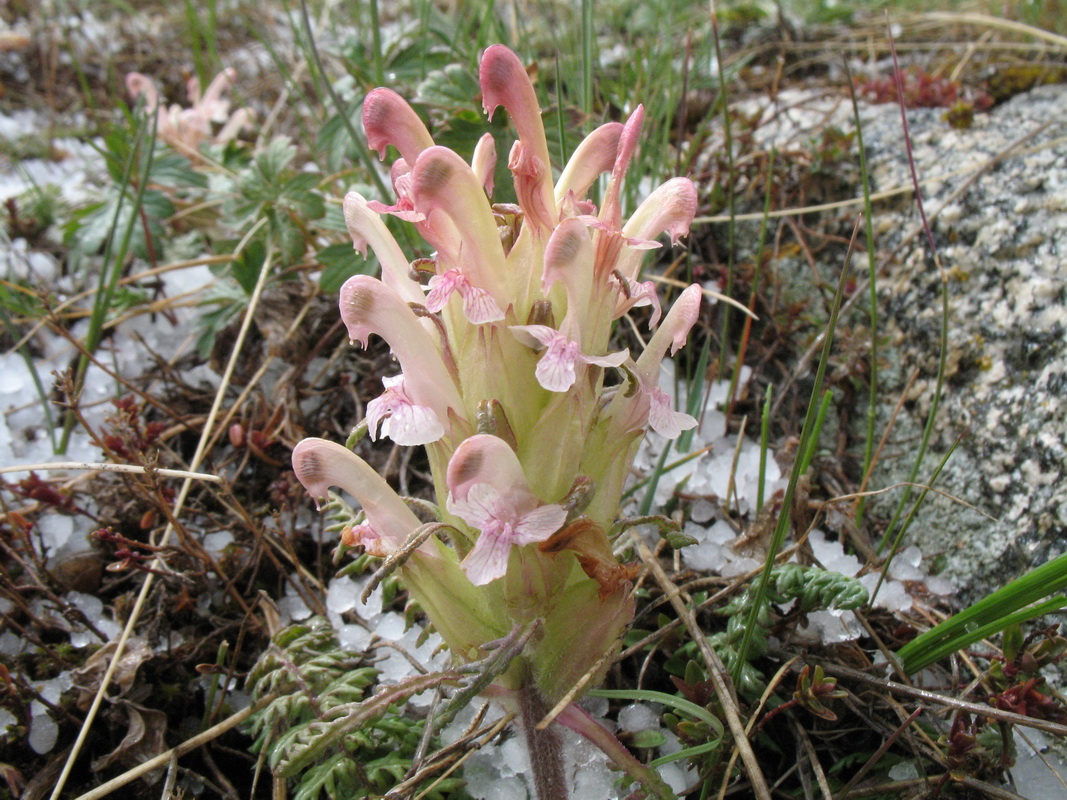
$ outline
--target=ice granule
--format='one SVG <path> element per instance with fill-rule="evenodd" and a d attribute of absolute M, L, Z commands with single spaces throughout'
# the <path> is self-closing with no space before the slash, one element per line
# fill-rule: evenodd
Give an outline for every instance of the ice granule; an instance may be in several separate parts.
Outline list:
<path fill-rule="evenodd" d="M 590 742 L 572 731 L 564 730 L 562 734 L 563 738 L 563 748 L 572 785 L 571 798 L 593 798 L 611 800 L 619 796 L 615 786 L 619 773 L 610 768 L 605 754 Z"/>
<path fill-rule="evenodd" d="M 371 632 L 361 625 L 355 624 L 343 624 L 335 627 L 340 647 L 348 651 L 360 653 L 366 650 L 370 643 L 372 636 Z"/>
<path fill-rule="evenodd" d="M 921 550 L 916 545 L 910 545 L 896 555 L 890 567 L 890 576 L 898 580 L 922 580 L 924 576 L 920 566 L 922 558 Z"/>
<path fill-rule="evenodd" d="M 367 621 L 372 621 L 381 615 L 383 607 L 383 587 L 380 583 L 369 595 L 365 604 L 361 600 L 357 600 L 355 608 L 356 612 Z M 370 579 L 369 577 L 358 583 L 358 592 L 357 597 L 361 598 L 363 592 Z"/>
<path fill-rule="evenodd" d="M 941 596 L 947 596 L 955 593 L 955 585 L 950 579 L 940 576 L 933 576 L 925 579 L 925 584 L 928 590 L 932 593 Z"/>
<path fill-rule="evenodd" d="M 807 637 L 824 644 L 835 644 L 855 640 L 862 634 L 862 628 L 852 611 L 816 611 L 808 614 Z"/>
<path fill-rule="evenodd" d="M 887 773 L 889 778 L 895 781 L 912 780 L 917 778 L 921 775 L 912 761 L 903 761 L 892 766 Z"/>
<path fill-rule="evenodd" d="M 475 800 L 527 800 L 529 795 L 525 783 L 521 778 L 514 776 L 502 778 L 497 765 L 500 759 L 499 747 L 490 745 L 475 753 L 465 764 L 463 776 L 467 783 L 466 790 Z"/>
<path fill-rule="evenodd" d="M 694 782 L 696 772 L 690 768 L 686 768 L 684 759 L 660 765 L 657 769 L 660 776 L 673 792 L 680 795 Z"/>
<path fill-rule="evenodd" d="M 416 673 L 415 668 L 405 655 L 392 647 L 384 646 L 379 648 L 375 652 L 384 658 L 380 661 L 375 661 L 374 666 L 380 673 L 379 678 L 383 684 L 394 684 Z M 409 702 L 416 704 L 417 697 L 412 697 Z"/>
<path fill-rule="evenodd" d="M 903 612 L 910 611 L 912 607 L 912 599 L 904 584 L 898 581 L 892 580 L 883 582 L 875 601 L 875 606 L 895 612 Z"/>
<path fill-rule="evenodd" d="M 290 594 L 279 599 L 276 604 L 282 618 L 283 625 L 292 622 L 301 621 L 311 616 L 312 612 L 301 597 Z"/>
<path fill-rule="evenodd" d="M 819 529 L 815 529 L 809 534 L 808 541 L 815 559 L 827 570 L 849 576 L 853 576 L 861 569 L 861 564 L 856 557 L 846 554 L 839 541 L 828 539 L 825 533 Z"/>
<path fill-rule="evenodd" d="M 35 752 L 42 755 L 51 751 L 55 746 L 58 736 L 58 726 L 51 717 L 47 706 L 39 700 L 33 700 L 30 705 L 31 713 L 31 721 L 28 743 Z M 65 670 L 54 678 L 34 684 L 34 688 L 45 701 L 54 704 L 59 704 L 63 692 L 71 688 L 73 684 L 71 673 Z"/>
<path fill-rule="evenodd" d="M 715 505 L 709 501 L 703 498 L 699 498 L 691 504 L 689 515 L 690 519 L 694 522 L 699 523 L 704 523 L 708 522 L 714 517 L 716 510 Z"/>
<path fill-rule="evenodd" d="M 31 719 L 29 735 L 27 740 L 30 747 L 40 755 L 48 754 L 54 747 L 58 738 L 58 726 L 49 714 L 46 705 L 34 699 L 31 703 Z"/>
<path fill-rule="evenodd" d="M 359 588 L 355 581 L 346 576 L 332 579 L 328 586 L 325 603 L 331 623 L 336 627 L 339 623 L 340 615 L 354 608 L 358 600 Z"/>
<path fill-rule="evenodd" d="M 185 269 L 168 271 L 161 276 L 166 292 L 169 296 L 195 291 L 214 280 L 215 276 L 206 265 L 198 265 Z"/>
<path fill-rule="evenodd" d="M 578 703 L 582 708 L 594 718 L 602 718 L 608 713 L 610 704 L 607 698 L 590 696 L 592 695 L 588 695 Z"/>
<path fill-rule="evenodd" d="M 0 655 L 15 656 L 27 651 L 32 651 L 32 646 L 25 640 L 13 632 L 6 630 L 0 633 Z"/>
<path fill-rule="evenodd" d="M 389 612 L 381 616 L 375 627 L 375 631 L 380 638 L 392 641 L 397 641 L 404 635 L 406 624 L 404 616 L 396 612 Z"/>
<path fill-rule="evenodd" d="M 156 652 L 163 653 L 178 649 L 186 640 L 186 637 L 178 631 L 172 630 L 167 633 L 166 639 L 161 639 L 158 645 L 154 648 Z"/>
<path fill-rule="evenodd" d="M 631 733 L 646 730 L 657 730 L 660 726 L 660 718 L 658 713 L 648 705 L 635 703 L 620 709 L 618 716 L 618 722 L 620 730 Z"/>
<path fill-rule="evenodd" d="M 206 552 L 214 556 L 222 555 L 227 547 L 233 543 L 235 539 L 231 531 L 218 531 L 204 536 L 202 544 Z"/>
<path fill-rule="evenodd" d="M 514 736 L 503 742 L 500 746 L 500 773 L 502 777 L 509 777 L 526 773 L 531 769 L 526 745 L 522 737 Z"/>
<path fill-rule="evenodd" d="M 44 546 L 46 556 L 52 556 L 64 547 L 70 539 L 74 530 L 74 521 L 72 517 L 58 513 L 47 513 L 39 516 L 37 531 Z"/>
<path fill-rule="evenodd" d="M 724 553 L 723 548 L 716 544 L 705 542 L 687 546 L 681 550 L 685 565 L 693 569 L 713 573 L 719 571 L 726 563 L 728 559 Z"/>
<path fill-rule="evenodd" d="M 65 595 L 65 599 L 81 611 L 84 615 L 100 632 L 104 636 L 106 641 L 116 637 L 121 630 L 121 626 L 105 612 L 102 601 L 95 596 L 74 591 L 70 591 Z M 100 643 L 100 638 L 89 629 L 71 631 L 71 645 L 77 648 Z"/>
<path fill-rule="evenodd" d="M 753 558 L 747 557 L 741 557 L 726 563 L 720 573 L 724 577 L 734 577 L 748 573 L 761 567 L 763 563 Z"/>

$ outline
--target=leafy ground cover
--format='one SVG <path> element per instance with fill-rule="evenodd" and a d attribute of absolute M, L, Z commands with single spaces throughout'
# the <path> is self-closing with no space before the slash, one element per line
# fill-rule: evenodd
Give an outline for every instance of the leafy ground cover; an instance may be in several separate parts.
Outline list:
<path fill-rule="evenodd" d="M 747 102 L 795 89 L 944 109 L 946 125 L 963 125 L 1007 97 L 1065 76 L 1055 14 L 1036 2 L 1016 8 L 1025 30 L 985 16 L 946 18 L 895 10 L 893 35 L 905 64 L 894 77 L 885 20 L 820 2 L 769 12 L 749 3 L 720 6 L 715 27 L 705 6 L 674 3 L 310 5 L 189 3 L 177 8 L 8 5 L 0 46 L 5 134 L 7 263 L 0 290 L 5 358 L 3 453 L 8 464 L 1 509 L 3 791 L 14 797 L 145 795 L 266 796 L 482 797 L 519 789 L 522 764 L 490 774 L 476 752 L 517 742 L 507 721 L 473 699 L 497 666 L 487 657 L 481 673 L 456 673 L 394 576 L 358 605 L 377 561 L 338 549 L 339 532 L 359 520 L 342 500 L 317 514 L 289 466 L 291 449 L 306 435 L 345 441 L 395 367 L 383 341 L 352 349 L 336 314 L 336 291 L 350 275 L 378 273 L 377 260 L 354 253 L 340 201 L 352 189 L 390 204 L 394 193 L 363 135 L 361 100 L 376 85 L 412 98 L 436 140 L 469 158 L 486 130 L 504 155 L 517 135 L 504 114 L 484 120 L 475 69 L 483 48 L 502 41 L 519 52 L 538 89 L 553 162 L 564 164 L 584 134 L 645 104 L 646 125 L 623 202 L 629 208 L 670 175 L 689 175 L 699 188 L 698 218 L 685 245 L 645 264 L 666 301 L 691 281 L 724 293 L 755 315 L 723 303 L 707 306 L 667 386 L 704 424 L 671 449 L 653 437 L 640 457 L 622 517 L 664 516 L 663 531 L 621 526 L 615 550 L 634 567 L 637 616 L 593 706 L 641 761 L 654 763 L 680 796 L 1014 796 L 1003 782 L 1014 760 L 1012 728 L 1029 725 L 1062 736 L 1067 710 L 1042 675 L 1067 646 L 1055 627 L 1026 621 L 1058 606 L 1064 568 L 1059 562 L 919 639 L 955 609 L 930 567 L 909 550 L 876 591 L 887 554 L 896 552 L 910 517 L 869 509 L 861 496 L 882 435 L 864 415 L 877 391 L 877 271 L 865 262 L 879 252 L 852 207 L 802 215 L 796 210 L 853 198 L 863 185 L 862 140 L 851 127 L 816 125 L 788 152 L 761 145 L 767 114 Z M 357 452 L 405 496 L 431 498 L 429 466 L 420 451 L 361 439 Z M 409 259 L 433 256 L 401 222 L 387 222 Z M 636 307 L 619 344 L 638 352 L 649 308 Z M 813 265 L 811 281 L 791 280 L 776 265 L 799 254 Z M 832 398 L 841 419 L 837 445 L 819 437 Z M 44 465 L 55 460 L 130 465 L 130 473 Z M 498 159 L 496 186 L 509 187 L 506 159 Z M 707 449 L 704 471 L 679 477 Z"/>

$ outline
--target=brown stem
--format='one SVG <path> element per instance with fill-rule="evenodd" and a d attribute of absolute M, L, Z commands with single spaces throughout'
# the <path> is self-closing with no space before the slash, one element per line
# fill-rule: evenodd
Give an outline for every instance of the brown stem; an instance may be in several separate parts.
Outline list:
<path fill-rule="evenodd" d="M 520 724 L 526 741 L 535 784 L 536 795 L 539 800 L 567 800 L 569 793 L 564 767 L 561 740 L 557 726 L 549 725 L 543 730 L 537 730 L 537 724 L 549 713 L 549 706 L 537 688 L 533 686 L 525 686 L 517 692 Z"/>

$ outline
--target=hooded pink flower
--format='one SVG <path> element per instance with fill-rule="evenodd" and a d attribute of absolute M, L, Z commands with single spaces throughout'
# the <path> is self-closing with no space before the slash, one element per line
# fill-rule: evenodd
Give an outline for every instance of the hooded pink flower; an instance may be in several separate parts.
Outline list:
<path fill-rule="evenodd" d="M 531 490 L 516 455 L 502 439 L 486 434 L 478 434 L 464 441 L 456 450 L 448 466 L 447 482 L 449 487 L 447 510 L 480 532 L 473 548 L 460 565 L 474 585 L 484 585 L 505 575 L 512 547 L 544 541 L 564 524 L 568 512 L 557 504 L 542 504 Z"/>
<path fill-rule="evenodd" d="M 569 339 L 562 333 L 544 325 L 525 325 L 509 327 L 520 341 L 533 347 L 538 343 L 546 348 L 538 362 L 535 374 L 542 387 L 551 392 L 566 392 L 577 380 L 576 366 L 578 362 L 605 367 L 618 367 L 629 357 L 628 349 L 603 356 L 589 356 L 580 352 L 578 343 Z"/>
<path fill-rule="evenodd" d="M 471 324 L 481 324 L 504 319 L 504 313 L 488 291 L 475 286 L 469 280 L 458 268 L 446 270 L 443 274 L 431 277 L 428 283 L 429 292 L 426 297 L 426 307 L 433 312 L 439 312 L 445 305 L 453 293 L 458 293 L 462 297 L 464 314 Z"/>
<path fill-rule="evenodd" d="M 359 501 L 366 515 L 366 523 L 352 528 L 346 538 L 350 544 L 364 546 L 374 555 L 387 556 L 395 552 L 420 525 L 420 521 L 382 477 L 361 459 L 342 445 L 317 438 L 309 438 L 301 441 L 293 450 L 292 463 L 295 474 L 316 503 L 327 496 L 330 486 L 338 486 Z M 428 547 L 419 547 L 420 551 L 431 552 Z"/>
<path fill-rule="evenodd" d="M 522 510 L 527 504 L 517 504 L 514 498 L 501 493 L 490 483 L 478 483 L 471 487 L 465 500 L 453 500 L 448 503 L 449 511 L 480 532 L 474 547 L 460 565 L 474 585 L 484 585 L 505 575 L 512 546 L 521 546 L 545 540 L 563 525 L 568 512 L 559 505 L 544 505 Z"/>
<path fill-rule="evenodd" d="M 439 440 L 445 433 L 444 426 L 433 409 L 416 403 L 407 392 L 403 375 L 383 378 L 384 393 L 367 405 L 366 417 L 370 437 L 374 441 L 380 423 L 382 436 L 389 436 L 397 445 L 412 446 L 428 444 Z"/>

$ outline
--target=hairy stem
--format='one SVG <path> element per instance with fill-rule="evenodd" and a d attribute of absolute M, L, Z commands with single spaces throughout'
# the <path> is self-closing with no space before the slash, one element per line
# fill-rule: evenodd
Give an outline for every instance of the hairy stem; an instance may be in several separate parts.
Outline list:
<path fill-rule="evenodd" d="M 544 698 L 536 687 L 526 686 L 518 691 L 519 719 L 527 745 L 534 778 L 536 793 L 539 800 L 567 800 L 569 792 L 564 768 L 561 741 L 558 729 L 555 725 L 549 725 L 543 730 L 538 730 L 537 725 L 550 711 Z"/>

